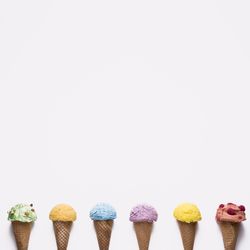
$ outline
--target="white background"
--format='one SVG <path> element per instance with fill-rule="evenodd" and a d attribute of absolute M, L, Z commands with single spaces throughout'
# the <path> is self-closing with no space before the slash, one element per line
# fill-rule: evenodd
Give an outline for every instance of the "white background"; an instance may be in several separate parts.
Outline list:
<path fill-rule="evenodd" d="M 213 0 L 208 1 L 182 0 L 168 1 L 158 0 L 90 0 L 45 0 L 41 1 L 27 0 L 1 0 L 0 5 L 0 176 L 0 228 L 1 234 L 0 249 L 7 250 L 15 249 L 6 212 L 13 205 L 20 202 L 32 202 L 37 210 L 38 219 L 32 232 L 30 243 L 30 250 L 56 249 L 52 226 L 48 218 L 49 211 L 56 203 L 65 202 L 70 204 L 78 211 L 78 218 L 72 231 L 69 248 L 73 250 L 88 249 L 97 249 L 97 243 L 92 224 L 88 216 L 90 209 L 99 201 L 109 202 L 116 208 L 118 215 L 113 232 L 110 250 L 138 249 L 132 225 L 128 220 L 131 207 L 141 202 L 152 204 L 160 213 L 152 237 L 150 249 L 161 250 L 169 249 L 173 250 L 182 249 L 178 228 L 172 214 L 174 208 L 179 202 L 192 201 L 200 207 L 203 217 L 197 235 L 195 249 L 212 250 L 223 249 L 221 235 L 214 218 L 217 206 L 224 202 L 235 202 L 250 207 L 249 176 L 247 171 L 250 164 L 250 97 L 250 65 L 249 0 Z M 250 243 L 250 221 L 245 221 L 238 249 L 246 250 Z"/>

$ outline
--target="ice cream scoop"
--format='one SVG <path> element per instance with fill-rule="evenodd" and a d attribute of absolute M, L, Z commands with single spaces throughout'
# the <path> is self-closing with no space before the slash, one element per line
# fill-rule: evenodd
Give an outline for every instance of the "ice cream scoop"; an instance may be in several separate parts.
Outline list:
<path fill-rule="evenodd" d="M 174 209 L 174 213 L 173 214 L 176 219 L 178 223 L 181 235 L 184 250 L 193 250 L 195 239 L 197 222 L 201 220 L 201 215 L 200 211 L 196 205 L 191 203 L 182 203 Z"/>
<path fill-rule="evenodd" d="M 75 221 L 77 217 L 77 213 L 76 212 L 70 205 L 64 204 L 58 204 L 52 209 L 49 215 L 50 220 L 55 221 Z"/>
<path fill-rule="evenodd" d="M 195 204 L 187 203 L 183 203 L 176 207 L 174 211 L 174 217 L 179 221 L 187 223 L 197 222 L 202 219 L 200 211 L 196 205 Z"/>
<path fill-rule="evenodd" d="M 18 204 L 13 207 L 12 207 L 8 213 L 8 220 L 13 221 L 25 222 L 29 223 L 30 222 L 34 222 L 37 218 L 36 212 L 35 211 L 33 207 L 33 204 L 27 205 L 29 204 Z"/>
<path fill-rule="evenodd" d="M 112 231 L 114 218 L 115 220 L 117 216 L 117 214 L 114 208 L 110 205 L 106 203 L 98 203 L 90 212 L 90 218 L 93 220 L 94 226 L 96 233 L 97 238 L 99 247 L 100 250 L 108 250 L 109 248 Z"/>
<path fill-rule="evenodd" d="M 225 204 L 220 204 L 217 210 L 216 215 L 216 219 L 220 227 L 222 234 L 224 246 L 225 250 L 235 250 L 237 242 L 239 227 L 240 223 L 245 220 L 246 220 L 245 210 L 245 206 L 241 205 L 239 206 L 233 203 L 229 203 Z"/>
<path fill-rule="evenodd" d="M 54 221 L 53 222 L 53 226 L 56 239 L 57 247 L 58 250 L 65 250 L 67 249 L 70 235 L 73 222 L 77 219 L 77 214 L 75 210 L 69 205 L 65 204 L 57 204 L 51 211 L 49 215 L 50 220 Z"/>
<path fill-rule="evenodd" d="M 246 208 L 242 205 L 238 206 L 237 205 L 232 203 L 227 203 L 229 204 L 222 204 L 218 207 L 216 215 L 216 220 L 219 221 L 238 223 L 243 221 L 246 220 L 245 209 Z"/>
<path fill-rule="evenodd" d="M 90 212 L 90 218 L 95 221 L 98 220 L 112 220 L 116 219 L 117 214 L 116 213 L 115 209 L 110 205 L 106 203 L 98 203 Z"/>
<path fill-rule="evenodd" d="M 12 227 L 17 247 L 18 250 L 26 250 L 28 249 L 30 236 L 33 223 L 36 221 L 37 217 L 36 213 L 33 207 L 33 204 L 27 205 L 29 204 L 18 204 L 13 207 L 12 207 L 8 213 L 8 220 L 12 222 Z"/>
<path fill-rule="evenodd" d="M 152 229 L 153 227 L 153 222 L 157 221 L 158 217 L 157 211 L 151 206 L 146 204 L 141 204 L 136 206 L 131 210 L 130 217 L 130 221 L 133 222 L 139 247 L 140 250 L 148 250 L 150 242 Z"/>
<path fill-rule="evenodd" d="M 157 211 L 151 206 L 146 204 L 140 204 L 142 205 L 135 206 L 132 210 L 130 214 L 130 221 L 133 222 L 152 222 L 157 221 L 158 217 Z"/>

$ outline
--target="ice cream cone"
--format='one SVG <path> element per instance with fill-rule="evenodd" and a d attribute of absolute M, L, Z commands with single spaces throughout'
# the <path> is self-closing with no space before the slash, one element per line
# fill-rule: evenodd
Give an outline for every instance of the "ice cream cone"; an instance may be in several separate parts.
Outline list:
<path fill-rule="evenodd" d="M 109 248 L 111 236 L 114 220 L 114 218 L 115 220 L 117 215 L 115 209 L 110 205 L 106 203 L 98 203 L 92 210 L 91 208 L 90 214 L 90 218 L 93 220 L 99 247 L 100 250 L 108 250 Z"/>
<path fill-rule="evenodd" d="M 148 250 L 152 232 L 153 224 L 158 218 L 158 214 L 154 207 L 151 206 L 147 204 L 140 204 L 134 207 L 133 207 L 131 211 L 129 220 L 133 223 L 138 243 L 139 247 L 139 250 Z"/>
<path fill-rule="evenodd" d="M 69 238 L 71 229 L 73 223 L 70 221 L 53 221 L 54 232 L 55 234 L 56 239 L 57 247 L 58 250 L 66 250 L 68 245 Z"/>
<path fill-rule="evenodd" d="M 241 223 L 225 222 L 219 222 L 219 225 L 222 233 L 224 245 L 225 250 L 235 250 L 236 245 L 238 236 L 239 228 L 239 224 Z"/>
<path fill-rule="evenodd" d="M 17 247 L 18 250 L 28 250 L 29 240 L 33 222 L 28 222 L 12 221 L 12 227 L 15 238 L 16 243 Z"/>
<path fill-rule="evenodd" d="M 153 224 L 152 222 L 134 222 L 134 227 L 136 234 L 137 239 L 139 247 L 140 250 L 148 250 L 149 248 L 149 246 L 151 235 Z"/>
<path fill-rule="evenodd" d="M 199 209 L 195 204 L 189 203 L 182 203 L 175 208 L 173 214 L 176 219 L 178 223 L 181 235 L 184 250 L 193 250 L 196 232 L 197 223 L 202 219 L 202 217 Z"/>
<path fill-rule="evenodd" d="M 245 207 L 246 206 L 240 205 L 239 206 L 235 204 L 230 202 L 231 203 L 224 204 L 220 204 L 217 210 L 216 215 L 216 220 L 218 224 L 220 227 L 223 239 L 224 247 L 225 250 L 235 250 L 238 236 L 239 229 L 241 222 L 246 220 Z"/>
<path fill-rule="evenodd" d="M 188 223 L 184 222 L 178 221 L 178 223 L 180 231 L 183 244 L 184 250 L 193 250 L 194 244 L 195 239 L 196 229 L 197 222 Z"/>
<path fill-rule="evenodd" d="M 109 247 L 111 236 L 113 224 L 113 220 L 95 220 L 94 223 L 94 225 L 97 237 L 99 248 L 101 250 L 108 250 L 109 248 Z"/>
<path fill-rule="evenodd" d="M 68 245 L 71 230 L 73 222 L 77 219 L 77 215 L 75 210 L 69 205 L 65 204 L 58 204 L 51 210 L 49 216 L 50 220 L 52 220 L 56 239 L 57 247 L 58 250 L 66 250 Z"/>

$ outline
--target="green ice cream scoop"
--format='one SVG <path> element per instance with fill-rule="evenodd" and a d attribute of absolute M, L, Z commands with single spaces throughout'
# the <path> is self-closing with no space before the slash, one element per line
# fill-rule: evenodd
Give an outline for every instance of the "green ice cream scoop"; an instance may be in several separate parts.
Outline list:
<path fill-rule="evenodd" d="M 8 220 L 12 221 L 27 222 L 34 222 L 37 218 L 37 216 L 34 209 L 32 204 L 29 205 L 25 204 L 17 204 L 16 206 L 12 207 L 10 211 L 8 213 Z"/>

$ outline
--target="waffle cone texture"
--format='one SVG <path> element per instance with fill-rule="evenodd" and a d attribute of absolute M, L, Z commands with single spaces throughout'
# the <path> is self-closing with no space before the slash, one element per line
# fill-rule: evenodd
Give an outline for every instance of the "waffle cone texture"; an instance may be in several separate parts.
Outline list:
<path fill-rule="evenodd" d="M 94 222 L 94 226 L 96 233 L 97 238 L 99 247 L 100 250 L 108 250 L 109 248 L 112 231 L 113 225 L 113 220 L 95 220 Z"/>
<path fill-rule="evenodd" d="M 134 222 L 134 227 L 138 243 L 139 247 L 139 250 L 148 250 L 149 248 L 150 241 L 153 225 L 153 223 L 151 222 Z"/>
<path fill-rule="evenodd" d="M 235 250 L 238 236 L 239 228 L 239 223 L 223 222 L 219 222 L 220 229 L 222 234 L 224 246 L 225 250 Z"/>
<path fill-rule="evenodd" d="M 70 221 L 64 222 L 66 221 L 53 221 L 53 224 L 56 241 L 57 245 L 57 249 L 60 250 L 66 250 L 68 246 L 69 239 L 72 226 L 73 223 Z"/>
<path fill-rule="evenodd" d="M 28 250 L 30 236 L 33 223 L 32 222 L 28 223 L 16 221 L 13 221 L 12 224 L 12 228 L 14 235 L 17 247 L 18 250 Z"/>
<path fill-rule="evenodd" d="M 178 220 L 178 225 L 180 230 L 182 241 L 184 249 L 185 250 L 193 250 L 195 238 L 197 222 L 187 223 L 179 221 Z"/>

